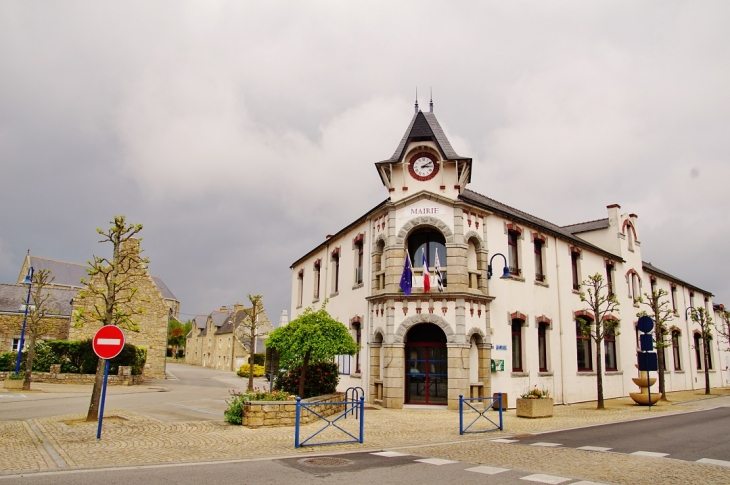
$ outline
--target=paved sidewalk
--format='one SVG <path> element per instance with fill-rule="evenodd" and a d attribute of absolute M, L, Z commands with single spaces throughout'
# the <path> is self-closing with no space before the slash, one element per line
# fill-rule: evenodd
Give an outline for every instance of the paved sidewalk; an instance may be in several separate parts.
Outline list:
<path fill-rule="evenodd" d="M 96 423 L 84 423 L 81 414 L 15 421 L 0 421 L 0 470 L 2 474 L 83 467 L 99 467 L 256 458 L 375 449 L 409 449 L 411 453 L 497 466 L 548 471 L 581 478 L 618 483 L 644 483 L 639 470 L 654 469 L 654 481 L 661 473 L 659 483 L 700 483 L 730 483 L 730 469 L 665 459 L 659 463 L 651 458 L 563 449 L 539 450 L 488 442 L 499 437 L 646 418 L 713 406 L 713 399 L 707 399 L 700 390 L 670 393 L 670 402 L 650 408 L 636 406 L 629 398 L 607 400 L 607 410 L 596 411 L 594 402 L 555 407 L 554 418 L 530 420 L 516 417 L 513 409 L 504 414 L 504 432 L 459 436 L 458 431 L 458 413 L 454 411 L 413 409 L 395 410 L 374 408 L 366 411 L 365 444 L 337 445 L 294 450 L 294 430 L 290 427 L 249 429 L 216 421 L 165 423 L 119 409 L 106 409 L 102 440 L 96 441 Z M 730 389 L 714 389 L 711 398 L 730 395 Z M 357 422 L 348 419 L 342 426 L 353 429 Z M 489 416 L 496 420 L 497 412 L 489 412 Z M 314 431 L 319 428 L 309 424 L 308 430 Z"/>

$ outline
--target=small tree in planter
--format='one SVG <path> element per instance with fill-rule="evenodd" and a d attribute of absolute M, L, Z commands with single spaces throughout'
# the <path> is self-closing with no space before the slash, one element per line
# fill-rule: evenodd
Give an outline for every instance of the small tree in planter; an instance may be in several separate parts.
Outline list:
<path fill-rule="evenodd" d="M 553 417 L 553 400 L 550 396 L 548 389 L 539 390 L 536 385 L 533 389 L 522 394 L 517 400 L 516 416 L 521 417 L 534 418 L 549 417 Z"/>
<path fill-rule="evenodd" d="M 357 345 L 345 326 L 340 322 L 331 317 L 325 309 L 326 301 L 318 311 L 309 307 L 297 318 L 288 324 L 273 331 L 266 341 L 267 348 L 273 348 L 279 351 L 281 367 L 293 370 L 298 368 L 298 395 L 304 399 L 309 365 L 316 363 L 330 362 L 338 355 L 353 355 L 359 350 Z"/>

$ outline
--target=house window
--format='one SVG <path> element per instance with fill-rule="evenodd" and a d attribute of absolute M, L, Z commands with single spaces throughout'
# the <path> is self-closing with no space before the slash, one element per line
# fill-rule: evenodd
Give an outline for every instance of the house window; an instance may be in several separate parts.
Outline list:
<path fill-rule="evenodd" d="M 355 333 L 355 339 L 357 346 L 357 352 L 354 357 L 355 359 L 355 373 L 360 374 L 361 372 L 360 358 L 361 338 L 361 327 L 360 323 L 353 323 L 352 326 Z"/>
<path fill-rule="evenodd" d="M 508 244 L 509 264 L 509 268 L 510 274 L 516 276 L 520 276 L 520 271 L 518 249 L 518 244 L 519 234 L 517 231 L 509 230 L 508 233 Z"/>
<path fill-rule="evenodd" d="M 536 281 L 544 282 L 545 278 L 543 264 L 543 241 L 539 239 L 534 239 L 535 270 L 535 277 Z"/>
<path fill-rule="evenodd" d="M 513 319 L 511 324 L 512 330 L 511 329 L 512 339 L 512 372 L 523 372 L 522 345 L 522 326 L 524 322 L 519 319 Z"/>
<path fill-rule="evenodd" d="M 672 349 L 674 364 L 674 369 L 677 371 L 681 370 L 680 347 L 679 339 L 681 334 L 678 330 L 673 330 L 671 334 L 672 336 Z"/>
<path fill-rule="evenodd" d="M 340 258 L 340 252 L 338 247 L 332 252 L 333 269 L 334 273 L 333 278 L 333 285 L 332 294 L 338 294 L 339 290 L 339 280 Z"/>
<path fill-rule="evenodd" d="M 694 292 L 690 291 L 689 294 L 690 303 L 690 307 L 693 307 L 694 309 Z"/>
<path fill-rule="evenodd" d="M 713 370 L 712 349 L 712 337 L 707 338 L 708 350 L 709 348 L 708 355 L 708 368 L 709 370 Z M 703 350 L 704 352 L 704 347 Z"/>
<path fill-rule="evenodd" d="M 590 335 L 584 335 L 582 331 L 582 326 L 580 321 L 576 320 L 576 334 L 577 356 L 577 366 L 579 372 L 587 372 L 592 371 L 591 339 Z"/>
<path fill-rule="evenodd" d="M 350 375 L 350 355 L 339 355 L 335 358 L 337 359 L 338 369 L 339 375 Z"/>
<path fill-rule="evenodd" d="M 671 287 L 671 298 L 672 306 L 674 313 L 677 313 L 676 300 L 676 285 L 672 284 Z"/>
<path fill-rule="evenodd" d="M 319 258 L 314 265 L 314 292 L 313 297 L 314 301 L 319 300 L 320 294 L 320 289 L 321 261 Z"/>
<path fill-rule="evenodd" d="M 363 283 L 363 240 L 358 240 L 355 245 L 356 255 L 355 282 L 355 284 L 359 285 Z"/>
<path fill-rule="evenodd" d="M 304 271 L 305 270 L 301 269 L 298 274 L 297 285 L 297 307 L 301 307 L 303 303 L 303 287 Z"/>
<path fill-rule="evenodd" d="M 610 329 L 606 329 L 604 339 L 605 363 L 605 371 L 617 371 L 616 345 L 616 341 L 615 328 Z"/>
<path fill-rule="evenodd" d="M 636 272 L 632 271 L 630 274 L 631 284 L 632 293 L 635 304 L 641 296 L 641 281 Z"/>
<path fill-rule="evenodd" d="M 579 263 L 578 263 L 580 256 L 580 252 L 572 249 L 571 254 L 571 262 L 572 278 L 573 290 L 580 291 L 580 286 Z"/>
<path fill-rule="evenodd" d="M 539 370 L 541 372 L 548 372 L 547 351 L 547 330 L 548 324 L 544 323 L 538 323 L 538 336 Z"/>
<path fill-rule="evenodd" d="M 612 263 L 606 263 L 606 278 L 608 295 L 610 296 L 614 294 L 614 285 L 613 280 L 614 264 Z"/>
<path fill-rule="evenodd" d="M 12 339 L 11 350 L 13 352 L 18 352 L 18 351 L 20 344 L 20 339 L 18 338 L 14 338 Z"/>
<path fill-rule="evenodd" d="M 694 346 L 696 361 L 696 366 L 697 370 L 702 370 L 702 352 L 701 335 L 698 333 L 694 333 Z"/>

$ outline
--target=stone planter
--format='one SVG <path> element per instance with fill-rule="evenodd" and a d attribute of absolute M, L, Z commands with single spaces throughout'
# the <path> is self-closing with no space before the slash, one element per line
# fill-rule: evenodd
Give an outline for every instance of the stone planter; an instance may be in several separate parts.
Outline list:
<path fill-rule="evenodd" d="M 22 380 L 14 380 L 7 378 L 6 378 L 3 385 L 3 388 L 6 389 L 22 390 L 24 381 Z"/>
<path fill-rule="evenodd" d="M 553 417 L 553 398 L 535 399 L 529 399 L 517 398 L 516 413 L 517 417 L 535 418 Z"/>

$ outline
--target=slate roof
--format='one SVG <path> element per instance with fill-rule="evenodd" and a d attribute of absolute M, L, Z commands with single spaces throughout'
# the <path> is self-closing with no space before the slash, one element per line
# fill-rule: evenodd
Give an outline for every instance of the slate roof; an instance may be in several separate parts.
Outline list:
<path fill-rule="evenodd" d="M 654 266 L 649 262 L 642 261 L 642 265 L 644 270 L 651 274 L 662 277 L 670 281 L 681 285 L 701 293 L 708 296 L 715 296 L 710 292 L 702 289 L 696 286 L 686 282 L 658 268 Z"/>
<path fill-rule="evenodd" d="M 546 232 L 563 239 L 611 258 L 618 261 L 624 261 L 621 257 L 613 254 L 578 237 L 574 235 L 568 230 L 537 217 L 519 210 L 470 190 L 466 188 L 458 198 L 464 201 L 486 209 L 504 216 L 515 221 L 525 223 L 537 227 Z"/>
<path fill-rule="evenodd" d="M 77 288 L 82 288 L 81 279 L 88 278 L 87 270 L 88 266 L 80 264 L 64 262 L 32 256 L 30 256 L 30 263 L 34 270 L 46 269 L 50 270 L 55 278 L 53 284 L 60 286 L 67 286 Z M 156 276 L 150 276 L 162 294 L 164 299 L 173 300 L 177 301 L 177 299 L 162 280 L 162 279 Z M 21 275 L 21 281 L 26 275 Z"/>
<path fill-rule="evenodd" d="M 28 293 L 28 287 L 24 285 L 20 285 L 0 284 L 0 312 L 23 314 L 22 306 L 26 300 Z M 75 297 L 77 290 L 72 289 L 48 288 L 48 292 L 52 293 L 54 300 L 53 305 L 58 311 L 60 316 L 70 316 L 72 312 L 72 307 L 71 300 Z"/>
<path fill-rule="evenodd" d="M 609 227 L 609 218 L 600 219 L 591 221 L 564 226 L 562 228 L 573 234 L 576 234 L 600 229 L 604 229 Z"/>
<path fill-rule="evenodd" d="M 418 141 L 434 140 L 438 146 L 445 159 L 450 160 L 472 160 L 469 158 L 458 155 L 454 150 L 435 116 L 432 112 L 423 112 L 419 110 L 412 119 L 404 135 L 394 153 L 390 158 L 383 161 L 389 163 L 396 163 L 401 160 L 409 142 Z"/>

